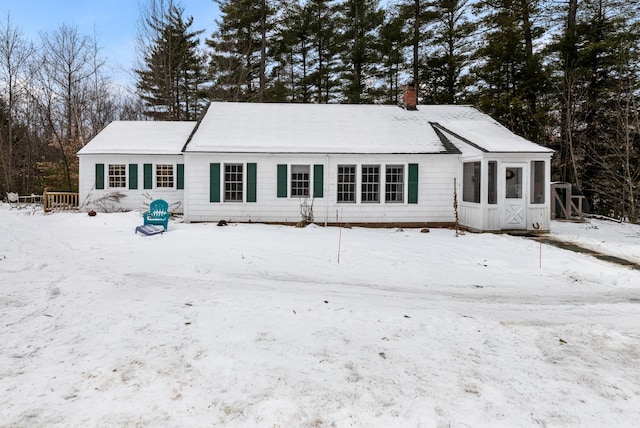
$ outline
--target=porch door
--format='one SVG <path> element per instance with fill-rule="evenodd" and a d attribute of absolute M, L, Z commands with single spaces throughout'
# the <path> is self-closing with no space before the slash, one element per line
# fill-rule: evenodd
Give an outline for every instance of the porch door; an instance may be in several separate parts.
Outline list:
<path fill-rule="evenodd" d="M 502 229 L 526 229 L 526 198 L 525 191 L 526 187 L 525 182 L 524 165 L 520 164 L 505 164 L 503 168 L 504 191 L 502 205 Z"/>

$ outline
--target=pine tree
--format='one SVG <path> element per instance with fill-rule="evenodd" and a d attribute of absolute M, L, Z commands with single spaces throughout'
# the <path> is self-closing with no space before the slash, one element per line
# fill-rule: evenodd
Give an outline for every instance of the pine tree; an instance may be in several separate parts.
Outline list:
<path fill-rule="evenodd" d="M 315 103 L 324 103 L 337 99 L 336 89 L 338 88 L 337 60 L 336 7 L 332 1 L 322 0 L 292 1 L 280 0 L 277 24 L 274 28 L 274 35 L 269 38 L 268 54 L 271 61 L 267 93 L 269 101 Z"/>
<path fill-rule="evenodd" d="M 405 60 L 403 53 L 405 46 L 404 33 L 405 21 L 403 16 L 399 12 L 397 7 L 386 14 L 386 19 L 380 30 L 380 39 L 379 44 L 381 64 L 382 89 L 384 93 L 383 102 L 389 104 L 396 104 L 400 101 L 398 98 L 400 92 L 401 82 L 401 74 L 404 70 Z"/>
<path fill-rule="evenodd" d="M 560 181 L 577 184 L 579 178 L 577 148 L 573 137 L 575 102 L 574 98 L 575 92 L 575 86 L 577 79 L 578 37 L 576 28 L 578 0 L 569 0 L 565 8 L 561 8 L 559 12 L 561 25 L 564 31 L 557 37 L 557 41 L 552 45 L 550 50 L 559 54 L 556 69 L 559 69 L 560 81 L 558 85 L 560 89 L 559 106 L 560 117 L 559 124 L 559 142 L 551 146 L 558 151 L 557 161 Z"/>
<path fill-rule="evenodd" d="M 640 58 L 640 32 L 637 9 L 628 3 L 611 0 L 589 0 L 578 5 L 576 28 L 578 50 L 571 78 L 574 82 L 571 89 L 575 96 L 571 129 L 577 176 L 573 178 L 573 182 L 583 187 L 592 207 L 602 214 L 637 218 L 637 189 L 640 184 L 637 171 L 640 167 L 639 150 L 640 134 L 637 127 L 640 84 L 639 64 Z"/>
<path fill-rule="evenodd" d="M 427 57 L 426 47 L 430 46 L 433 36 L 433 32 L 429 29 L 429 25 L 436 19 L 437 15 L 433 8 L 434 1 L 420 0 L 401 0 L 398 4 L 400 14 L 399 19 L 403 20 L 405 24 L 404 32 L 405 36 L 405 46 L 409 48 L 410 52 L 409 57 L 409 62 L 411 70 L 411 76 L 410 80 L 415 83 L 417 91 L 418 99 L 422 99 L 423 85 L 422 78 L 428 74 L 427 69 Z"/>
<path fill-rule="evenodd" d="M 251 0 L 216 0 L 222 16 L 221 20 L 217 22 L 218 28 L 206 42 L 212 48 L 210 69 L 214 84 L 212 97 L 216 99 L 234 101 L 266 101 L 267 85 L 267 70 L 269 62 L 268 53 L 268 41 L 273 35 L 275 11 L 270 1 L 264 0 L 255 1 Z"/>
<path fill-rule="evenodd" d="M 269 92 L 269 101 L 283 101 L 308 103 L 311 99 L 311 88 L 309 76 L 312 71 L 311 64 L 312 53 L 311 28 L 311 15 L 307 5 L 303 5 L 298 1 L 281 1 L 281 7 L 282 11 L 275 37 L 272 40 L 270 52 L 275 62 L 272 72 L 272 82 Z"/>
<path fill-rule="evenodd" d="M 475 101 L 480 108 L 497 119 L 514 132 L 541 144 L 547 140 L 544 134 L 546 113 L 540 104 L 540 99 L 548 89 L 548 77 L 541 57 L 532 47 L 544 33 L 544 29 L 534 23 L 533 17 L 538 15 L 539 0 L 486 0 L 478 4 L 478 11 L 483 14 L 480 24 L 484 33 L 483 46 L 476 53 L 479 59 L 473 70 L 478 89 L 475 95 Z"/>
<path fill-rule="evenodd" d="M 420 81 L 424 82 L 426 89 L 424 96 L 426 104 L 453 104 L 459 101 L 465 91 L 462 75 L 464 69 L 469 63 L 473 47 L 470 39 L 477 27 L 476 23 L 470 21 L 468 15 L 469 0 L 436 0 L 433 5 L 436 18 L 431 26 L 433 38 L 424 61 L 425 67 Z"/>
<path fill-rule="evenodd" d="M 307 0 L 305 6 L 308 10 L 311 19 L 310 23 L 311 41 L 313 47 L 311 65 L 313 71 L 308 76 L 315 93 L 314 102 L 319 103 L 328 103 L 338 97 L 339 78 L 337 72 L 339 62 L 338 55 L 339 50 L 337 5 L 332 0 Z"/>
<path fill-rule="evenodd" d="M 165 15 L 149 17 L 147 25 L 155 31 L 156 36 L 144 58 L 144 68 L 135 71 L 138 76 L 137 89 L 145 104 L 145 114 L 156 120 L 194 120 L 199 117 L 204 107 L 202 100 L 203 84 L 205 83 L 204 60 L 198 49 L 199 41 L 197 37 L 203 31 L 189 31 L 194 17 L 183 18 L 184 7 L 172 5 Z"/>
<path fill-rule="evenodd" d="M 383 11 L 379 8 L 377 0 L 346 0 L 339 6 L 341 38 L 340 36 L 341 45 L 340 54 L 342 62 L 342 77 L 343 85 L 342 94 L 345 102 L 356 104 L 371 102 L 374 89 L 368 80 L 374 77 L 379 59 L 378 41 L 378 31 L 383 21 L 384 15 Z"/>

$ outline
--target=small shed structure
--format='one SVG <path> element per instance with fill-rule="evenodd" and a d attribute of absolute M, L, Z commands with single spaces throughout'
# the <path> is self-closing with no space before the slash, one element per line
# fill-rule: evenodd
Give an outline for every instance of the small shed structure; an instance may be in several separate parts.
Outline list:
<path fill-rule="evenodd" d="M 549 183 L 551 150 L 521 138 L 471 106 L 420 106 L 212 103 L 199 123 L 117 122 L 107 128 L 79 152 L 81 193 L 117 190 L 132 196 L 123 209 L 139 208 L 142 193 L 170 201 L 183 213 L 185 222 L 212 222 L 222 220 L 242 222 L 292 223 L 301 221 L 301 212 L 312 213 L 314 221 L 321 224 L 411 225 L 416 226 L 452 225 L 456 221 L 454 194 L 458 199 L 459 225 L 479 231 L 522 230 L 548 230 L 550 215 Z M 145 171 L 141 181 L 137 169 Z"/>

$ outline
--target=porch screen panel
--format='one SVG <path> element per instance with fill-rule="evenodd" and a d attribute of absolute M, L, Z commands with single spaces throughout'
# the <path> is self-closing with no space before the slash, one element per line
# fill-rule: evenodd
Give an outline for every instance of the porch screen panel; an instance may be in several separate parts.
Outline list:
<path fill-rule="evenodd" d="M 95 167 L 95 188 L 99 190 L 105 189 L 104 188 L 104 164 L 96 164 Z"/>
<path fill-rule="evenodd" d="M 210 163 L 210 202 L 216 202 L 214 203 L 220 202 L 221 185 L 220 168 L 220 163 Z"/>
<path fill-rule="evenodd" d="M 184 189 L 184 164 L 177 164 L 177 189 Z"/>
<path fill-rule="evenodd" d="M 257 163 L 247 163 L 247 202 L 256 202 L 257 198 Z"/>
<path fill-rule="evenodd" d="M 153 187 L 153 168 L 152 164 L 144 164 L 143 168 L 144 180 L 143 178 L 144 184 L 144 189 L 152 189 Z"/>
<path fill-rule="evenodd" d="M 530 182 L 531 187 L 530 192 L 530 204 L 545 204 L 545 187 L 545 161 L 532 161 L 531 166 L 531 178 Z"/>
<path fill-rule="evenodd" d="M 288 194 L 288 186 L 287 165 L 285 164 L 277 164 L 277 198 L 286 198 Z"/>
<path fill-rule="evenodd" d="M 488 164 L 488 204 L 497 204 L 497 161 L 489 161 Z"/>
<path fill-rule="evenodd" d="M 138 189 L 138 164 L 129 164 L 129 189 L 133 190 Z"/>
<path fill-rule="evenodd" d="M 324 165 L 318 164 L 320 165 L 314 165 L 314 183 L 313 194 L 314 198 L 323 198 L 323 188 L 324 186 L 323 181 L 323 177 Z"/>
<path fill-rule="evenodd" d="M 481 175 L 481 162 L 470 162 L 468 163 L 464 163 L 463 168 L 463 201 L 467 202 L 480 203 Z"/>
<path fill-rule="evenodd" d="M 418 168 L 418 164 L 408 164 L 408 197 L 407 202 L 410 204 L 418 204 L 418 173 L 419 169 Z"/>

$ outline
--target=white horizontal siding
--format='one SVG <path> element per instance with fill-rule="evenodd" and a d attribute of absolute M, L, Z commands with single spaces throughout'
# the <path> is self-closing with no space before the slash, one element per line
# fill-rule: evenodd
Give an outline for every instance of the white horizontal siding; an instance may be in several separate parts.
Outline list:
<path fill-rule="evenodd" d="M 184 205 L 184 190 L 177 190 L 177 164 L 184 163 L 183 155 L 80 155 L 79 160 L 79 202 L 84 210 L 106 208 L 110 211 L 146 210 L 150 201 L 156 199 L 165 199 L 169 204 L 171 212 L 182 213 Z M 144 171 L 144 164 L 174 164 L 174 188 L 155 188 L 155 168 L 153 179 L 153 189 L 143 189 Z M 126 188 L 109 188 L 108 170 L 110 164 L 126 164 Z M 95 189 L 95 172 L 96 164 L 104 164 L 105 174 L 104 179 L 105 189 Z M 138 189 L 129 189 L 129 164 L 138 164 Z M 96 201 L 115 192 L 127 195 L 117 203 L 106 201 L 101 203 Z"/>
<path fill-rule="evenodd" d="M 186 172 L 185 221 L 216 221 L 220 220 L 266 222 L 296 222 L 301 220 L 300 206 L 304 199 L 296 197 L 277 198 L 277 164 L 288 164 L 287 180 L 290 187 L 291 165 L 309 165 L 313 176 L 313 165 L 324 164 L 324 197 L 312 200 L 315 222 L 376 223 L 390 223 L 409 222 L 416 223 L 439 222 L 453 222 L 455 218 L 453 211 L 453 178 L 458 175 L 459 162 L 456 155 L 321 155 L 217 154 L 186 154 L 185 167 Z M 224 202 L 214 203 L 209 202 L 210 163 L 220 163 L 222 177 L 225 163 L 247 163 L 257 163 L 257 203 Z M 381 203 L 360 203 L 361 166 L 368 164 L 381 165 Z M 384 183 L 385 165 L 404 165 L 404 201 L 400 203 L 384 203 Z M 337 177 L 338 165 L 357 165 L 356 203 L 337 203 Z M 418 204 L 408 204 L 408 167 L 410 163 L 418 163 Z M 221 182 L 221 200 L 225 196 Z M 310 179 L 312 189 L 314 179 L 312 175 Z M 246 171 L 245 167 L 245 190 L 246 186 Z"/>
<path fill-rule="evenodd" d="M 458 180 L 458 198 L 462 195 L 461 164 L 457 155 L 432 154 L 414 155 L 329 155 L 221 154 L 188 154 L 183 155 L 80 155 L 80 202 L 86 209 L 103 207 L 95 201 L 115 191 L 127 195 L 119 203 L 107 202 L 107 208 L 111 210 L 144 210 L 152 199 L 162 198 L 168 201 L 173 212 L 185 212 L 185 221 L 210 222 L 221 220 L 248 222 L 296 222 L 301 219 L 300 206 L 304 199 L 295 197 L 277 198 L 277 164 L 287 164 L 287 184 L 290 186 L 291 165 L 310 165 L 310 185 L 313 190 L 313 165 L 324 165 L 324 197 L 313 199 L 314 218 L 317 223 L 451 223 L 455 221 L 453 206 L 454 178 Z M 244 163 L 244 202 L 209 202 L 210 188 L 209 168 L 211 163 L 219 163 L 223 174 L 225 163 Z M 459 203 L 460 224 L 476 230 L 500 230 L 501 206 L 503 181 L 499 176 L 499 205 Z M 146 164 L 185 164 L 185 190 L 155 188 L 151 189 L 143 189 L 144 166 Z M 368 164 L 381 165 L 380 203 L 361 203 L 361 166 Z M 384 198 L 384 174 L 386 165 L 404 165 L 404 199 L 402 203 L 385 203 Z M 338 165 L 356 165 L 356 203 L 337 203 L 337 177 Z M 544 205 L 527 205 L 527 229 L 537 222 L 543 230 L 549 230 L 549 193 Z M 109 189 L 108 184 L 108 164 L 123 164 L 127 166 L 127 188 Z M 257 164 L 257 203 L 246 203 L 246 162 Z M 419 165 L 418 204 L 407 204 L 408 188 L 408 166 L 411 162 Z M 132 163 L 138 164 L 138 190 L 128 190 L 128 166 Z M 95 165 L 101 163 L 105 169 L 105 190 L 95 190 Z M 487 183 L 486 170 L 486 158 L 483 162 L 483 183 Z M 482 200 L 486 201 L 486 188 L 482 185 Z M 223 179 L 221 179 L 221 198 L 224 198 Z M 174 179 L 177 186 L 177 167 L 174 168 Z M 547 155 L 547 177 L 550 172 Z"/>

